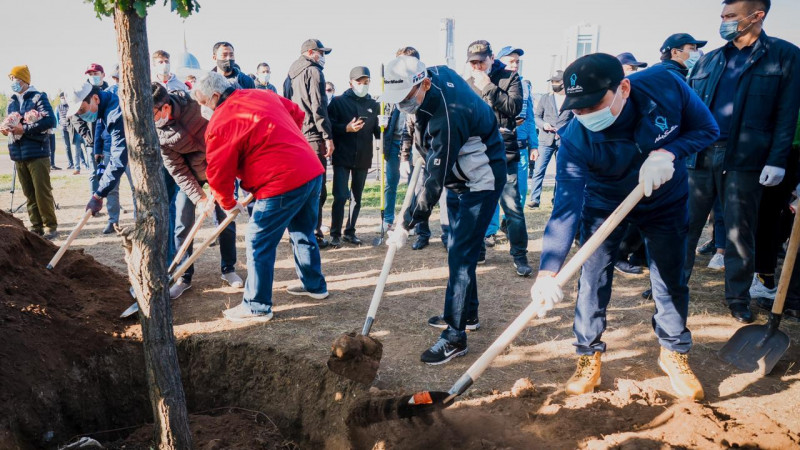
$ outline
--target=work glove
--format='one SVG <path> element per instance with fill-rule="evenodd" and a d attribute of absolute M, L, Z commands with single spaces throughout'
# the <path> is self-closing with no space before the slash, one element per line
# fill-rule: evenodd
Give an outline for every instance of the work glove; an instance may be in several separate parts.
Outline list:
<path fill-rule="evenodd" d="M 412 171 L 410 161 L 406 160 L 407 161 L 402 161 L 400 164 L 399 170 L 400 174 L 400 179 L 404 180 L 408 180 L 408 178 L 410 175 Z"/>
<path fill-rule="evenodd" d="M 93 194 L 85 209 L 91 211 L 93 216 L 97 215 L 101 211 L 103 204 L 103 198 L 96 195 L 97 194 Z"/>
<path fill-rule="evenodd" d="M 651 152 L 641 167 L 639 174 L 639 182 L 644 184 L 644 195 L 649 198 L 652 194 L 653 190 L 657 189 L 672 178 L 675 169 L 673 163 L 674 155 L 667 151 L 657 150 Z"/>
<path fill-rule="evenodd" d="M 231 216 L 234 212 L 238 212 L 240 214 L 247 214 L 247 210 L 246 207 L 239 202 L 236 202 L 235 206 L 230 209 L 225 211 L 228 216 Z"/>
<path fill-rule="evenodd" d="M 531 289 L 531 298 L 533 303 L 539 306 L 538 318 L 543 318 L 547 312 L 553 309 L 555 304 L 560 302 L 564 296 L 563 291 L 556 281 L 555 277 L 545 276 L 539 276 L 536 280 Z"/>
<path fill-rule="evenodd" d="M 388 232 L 388 238 L 385 245 L 390 246 L 394 245 L 398 250 L 404 246 L 407 240 L 410 232 L 403 227 L 399 226 L 394 230 Z"/>
<path fill-rule="evenodd" d="M 206 198 L 204 202 L 202 203 L 201 208 L 202 206 L 201 212 L 204 217 L 207 216 L 211 216 L 215 210 L 215 206 L 216 206 L 215 202 L 213 198 Z"/>
<path fill-rule="evenodd" d="M 380 127 L 384 128 L 388 127 L 389 121 L 389 116 L 387 115 L 378 115 L 378 123 Z"/>
<path fill-rule="evenodd" d="M 785 175 L 785 169 L 773 166 L 766 165 L 763 169 L 760 176 L 759 181 L 763 186 L 770 187 L 778 185 L 783 179 Z"/>

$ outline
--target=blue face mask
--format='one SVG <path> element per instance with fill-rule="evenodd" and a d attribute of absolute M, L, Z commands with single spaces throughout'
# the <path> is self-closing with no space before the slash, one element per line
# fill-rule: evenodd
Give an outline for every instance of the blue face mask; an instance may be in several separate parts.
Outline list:
<path fill-rule="evenodd" d="M 20 93 L 22 90 L 22 86 L 20 81 L 19 80 L 15 80 L 11 85 L 11 88 L 14 93 Z"/>
<path fill-rule="evenodd" d="M 92 123 L 96 121 L 98 116 L 98 115 L 97 111 L 93 112 L 90 109 L 85 112 L 77 115 L 83 120 L 88 123 Z"/>
<path fill-rule="evenodd" d="M 103 82 L 103 77 L 98 75 L 94 76 L 91 76 L 90 79 L 90 83 L 94 86 L 101 86 Z"/>
<path fill-rule="evenodd" d="M 739 26 L 742 21 L 729 21 L 721 23 L 719 33 L 721 38 L 727 41 L 732 41 L 737 38 L 748 30 L 753 24 L 752 23 L 743 29 L 744 30 L 739 31 Z M 754 12 L 754 13 L 747 16 L 744 20 L 750 18 L 758 12 Z"/>
<path fill-rule="evenodd" d="M 612 113 L 611 108 L 615 102 L 620 91 L 618 87 L 613 100 L 609 106 L 597 111 L 591 113 L 574 116 L 584 127 L 593 132 L 599 132 L 611 127 L 618 117 Z"/>
<path fill-rule="evenodd" d="M 689 57 L 684 63 L 685 66 L 690 72 L 699 60 L 701 56 L 699 51 L 690 51 L 689 56 Z"/>

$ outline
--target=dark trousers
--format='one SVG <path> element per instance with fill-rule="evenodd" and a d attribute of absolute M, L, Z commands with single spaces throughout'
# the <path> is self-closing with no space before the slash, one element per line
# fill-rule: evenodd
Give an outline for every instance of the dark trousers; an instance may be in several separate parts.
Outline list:
<path fill-rule="evenodd" d="M 501 189 L 489 191 L 467 192 L 459 194 L 447 190 L 447 204 L 450 226 L 448 254 L 449 278 L 445 294 L 444 319 L 449 326 L 440 336 L 453 343 L 466 342 L 466 320 L 472 318 L 477 318 L 479 305 L 476 275 L 476 267 L 484 236 L 492 217 L 501 193 Z"/>
<path fill-rule="evenodd" d="M 686 254 L 685 279 L 689 281 L 695 259 L 695 250 L 717 195 L 722 205 L 727 237 L 724 260 L 725 266 L 725 295 L 728 305 L 750 303 L 749 291 L 755 267 L 755 234 L 762 191 L 762 187 L 759 183 L 759 172 L 750 172 L 723 170 L 725 146 L 716 144 L 698 156 L 697 168 L 689 170 L 689 239 Z"/>
<path fill-rule="evenodd" d="M 68 161 L 70 167 L 74 166 L 72 154 L 71 143 L 71 139 L 70 132 L 66 129 L 61 129 L 64 144 L 65 144 Z M 76 160 L 80 161 L 78 154 L 78 150 L 76 147 Z"/>
<path fill-rule="evenodd" d="M 755 272 L 761 274 L 775 274 L 778 260 L 779 250 L 788 236 L 786 228 L 787 217 L 792 218 L 792 214 L 789 205 L 793 191 L 796 185 L 794 178 L 787 173 L 787 179 L 775 187 L 764 187 L 758 212 L 758 224 L 755 239 L 755 260 L 754 264 Z"/>
<path fill-rule="evenodd" d="M 341 237 L 345 203 L 346 204 L 349 198 L 349 209 L 344 235 L 355 236 L 356 223 L 361 209 L 361 200 L 367 176 L 368 170 L 364 169 L 351 168 L 340 166 L 333 166 L 333 181 L 332 185 L 333 195 L 333 203 L 332 208 L 330 233 L 331 237 Z"/>
<path fill-rule="evenodd" d="M 327 197 L 327 189 L 326 185 L 327 175 L 327 158 L 325 157 L 326 151 L 325 141 L 314 141 L 309 143 L 312 149 L 317 155 L 323 167 L 318 209 L 318 221 L 316 228 L 315 235 L 319 237 L 325 236 L 321 230 L 323 214 L 323 210 Z"/>
<path fill-rule="evenodd" d="M 688 288 L 683 276 L 687 230 L 686 199 L 672 205 L 668 205 L 649 212 L 633 212 L 628 221 L 640 228 L 650 260 L 650 276 L 656 311 L 652 319 L 652 326 L 661 346 L 669 350 L 684 353 L 688 352 L 692 343 L 690 331 L 686 327 L 689 300 Z M 591 355 L 595 352 L 605 352 L 607 346 L 602 340 L 602 335 L 606 328 L 606 314 L 611 295 L 614 267 L 618 252 L 627 224 L 619 225 L 582 266 L 573 330 L 576 338 L 577 353 L 581 355 Z M 611 212 L 584 208 L 581 219 L 581 240 L 583 244 L 598 229 Z"/>
<path fill-rule="evenodd" d="M 51 166 L 55 166 L 55 157 L 56 139 L 55 134 L 49 134 L 50 156 L 50 164 Z"/>

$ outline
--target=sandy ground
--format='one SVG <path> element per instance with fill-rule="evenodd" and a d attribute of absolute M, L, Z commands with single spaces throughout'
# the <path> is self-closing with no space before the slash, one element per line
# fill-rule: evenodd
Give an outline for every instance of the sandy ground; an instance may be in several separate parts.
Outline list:
<path fill-rule="evenodd" d="M 564 448 L 583 446 L 602 448 L 634 443 L 632 448 L 668 443 L 678 446 L 706 446 L 701 442 L 683 441 L 677 437 L 684 426 L 701 426 L 705 417 L 717 424 L 733 422 L 759 436 L 759 426 L 787 438 L 762 442 L 763 447 L 780 447 L 785 443 L 799 444 L 800 422 L 795 411 L 800 401 L 800 351 L 793 345 L 769 377 L 742 374 L 719 359 L 716 353 L 740 325 L 730 317 L 724 303 L 723 274 L 706 268 L 708 257 L 699 257 L 692 282 L 689 326 L 695 339 L 690 362 L 705 388 L 707 401 L 698 407 L 673 401 L 669 381 L 656 364 L 659 348 L 651 327 L 654 304 L 639 297 L 647 285 L 647 276 L 616 276 L 605 339 L 609 347 L 604 359 L 603 381 L 597 393 L 576 400 L 563 396 L 563 383 L 572 373 L 575 362 L 571 330 L 576 287 L 574 282 L 566 289 L 567 297 L 548 317 L 534 321 L 471 389 L 453 415 L 475 404 L 491 402 L 502 415 L 508 395 L 503 396 L 519 378 L 530 378 L 537 393 L 507 414 L 519 425 L 523 436 L 543 436 L 557 432 L 564 422 L 572 423 Z M 385 247 L 351 246 L 322 252 L 322 263 L 331 297 L 320 301 L 288 295 L 284 289 L 297 281 L 287 238 L 279 246 L 275 270 L 274 303 L 275 319 L 264 325 L 235 325 L 222 320 L 221 310 L 241 302 L 241 291 L 225 286 L 220 278 L 218 249 L 211 248 L 199 259 L 192 289 L 174 302 L 175 330 L 179 338 L 195 335 L 211 335 L 235 342 L 262 343 L 325 364 L 333 340 L 343 332 L 361 328 L 385 254 Z M 516 277 L 506 243 L 488 250 L 486 265 L 478 267 L 481 330 L 469 334 L 470 354 L 445 365 L 432 367 L 419 362 L 419 354 L 434 342 L 439 332 L 424 324 L 429 317 L 441 312 L 447 277 L 446 254 L 437 238 L 428 248 L 416 252 L 407 247 L 399 250 L 372 333 L 383 342 L 383 358 L 375 386 L 385 390 L 447 390 L 527 304 L 532 279 Z M 53 172 L 53 185 L 59 209 L 60 244 L 77 221 L 89 194 L 87 175 L 74 176 L 66 171 Z M 92 219 L 74 244 L 102 263 L 124 273 L 123 251 L 117 236 L 100 234 L 106 217 Z M 552 192 L 546 191 L 542 210 L 526 210 L 531 265 L 536 267 Z M 636 445 L 625 433 L 638 433 L 624 418 L 642 427 L 661 416 L 660 422 L 678 424 L 660 434 L 652 433 L 646 436 L 651 445 Z M 380 218 L 376 209 L 366 209 L 359 221 L 359 234 L 367 243 L 373 239 Z M 10 203 L 8 163 L 0 156 L 0 207 L 6 209 Z M 243 232 L 246 221 L 238 219 L 238 274 L 246 276 Z M 120 196 L 127 213 L 122 215 L 122 225 L 133 225 L 131 194 L 125 182 Z M 782 327 L 796 343 L 800 337 L 800 325 L 785 321 Z M 611 405 L 621 396 L 627 398 L 626 408 L 600 408 L 600 416 L 592 415 L 598 404 Z M 526 423 L 532 410 L 551 414 L 550 422 Z M 574 431 L 599 417 L 604 425 L 585 432 Z M 704 444 L 724 446 L 736 443 L 716 438 Z M 140 326 L 132 320 L 127 333 L 137 336 Z M 438 216 L 434 212 L 432 228 L 438 236 Z M 19 188 L 14 200 L 17 204 L 24 199 Z M 201 240 L 209 234 L 210 225 L 199 234 Z M 15 217 L 28 221 L 23 208 Z M 514 439 L 502 441 L 516 448 Z"/>

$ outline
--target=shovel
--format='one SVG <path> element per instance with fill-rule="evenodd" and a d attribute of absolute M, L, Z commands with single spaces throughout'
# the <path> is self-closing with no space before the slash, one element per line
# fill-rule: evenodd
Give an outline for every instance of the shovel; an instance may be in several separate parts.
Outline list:
<path fill-rule="evenodd" d="M 208 215 L 209 211 L 205 211 L 205 207 L 203 213 L 198 219 L 190 231 L 184 242 L 176 254 L 175 258 L 171 264 L 168 269 L 168 273 L 173 272 L 180 262 L 185 253 L 187 252 L 193 241 L 195 236 L 201 227 L 203 222 Z M 210 197 L 208 201 L 214 201 Z"/>
<path fill-rule="evenodd" d="M 91 210 L 86 210 L 80 221 L 72 231 L 65 242 L 61 246 L 57 252 L 46 266 L 47 270 L 52 270 L 58 263 L 79 233 L 88 221 L 92 214 Z"/>
<path fill-rule="evenodd" d="M 381 126 L 379 147 L 380 175 L 380 217 L 381 221 L 380 228 L 380 236 L 373 240 L 373 246 L 379 246 L 383 244 L 385 236 L 385 178 L 386 174 L 384 150 L 384 127 Z M 382 63 L 381 68 L 381 92 L 383 95 L 384 89 L 384 66 Z M 380 113 L 385 115 L 385 102 L 381 102 L 380 107 Z"/>
<path fill-rule="evenodd" d="M 718 354 L 720 358 L 745 372 L 754 372 L 762 377 L 769 374 L 790 346 L 790 339 L 787 334 L 779 329 L 787 293 L 800 244 L 800 214 L 796 214 L 793 223 L 792 229 L 775 300 L 766 325 L 750 325 L 740 328 L 720 350 Z"/>
<path fill-rule="evenodd" d="M 330 371 L 363 384 L 371 384 L 377 374 L 382 354 L 382 344 L 377 340 L 368 336 L 380 304 L 386 283 L 397 249 L 397 245 L 389 245 L 380 276 L 373 295 L 365 322 L 360 335 L 354 331 L 340 336 L 334 341 L 327 365 Z M 410 206 L 415 186 L 420 176 L 423 163 L 419 160 L 415 165 L 399 216 L 401 219 Z"/>
<path fill-rule="evenodd" d="M 480 377 L 490 364 L 522 331 L 533 318 L 538 315 L 540 306 L 532 301 L 512 323 L 470 367 L 447 392 L 435 391 L 424 391 L 401 397 L 368 401 L 353 410 L 348 420 L 349 424 L 364 426 L 386 420 L 405 419 L 423 415 L 451 406 L 456 398 L 462 394 Z M 638 203 L 644 195 L 643 185 L 639 184 L 604 222 L 593 235 L 562 268 L 555 278 L 559 286 L 563 287 L 580 269 L 583 264 Z"/>
<path fill-rule="evenodd" d="M 192 264 L 198 259 L 202 252 L 208 248 L 229 224 L 235 220 L 239 213 L 238 209 L 226 217 L 214 230 L 211 236 L 204 241 L 198 249 L 196 249 L 190 257 L 172 273 L 169 283 L 172 283 L 185 273 Z M 135 302 L 121 314 L 120 318 L 126 318 L 139 311 L 138 302 Z M 251 192 L 242 202 L 242 206 L 247 206 L 253 199 L 253 195 Z M 135 293 L 131 290 L 132 295 Z"/>

